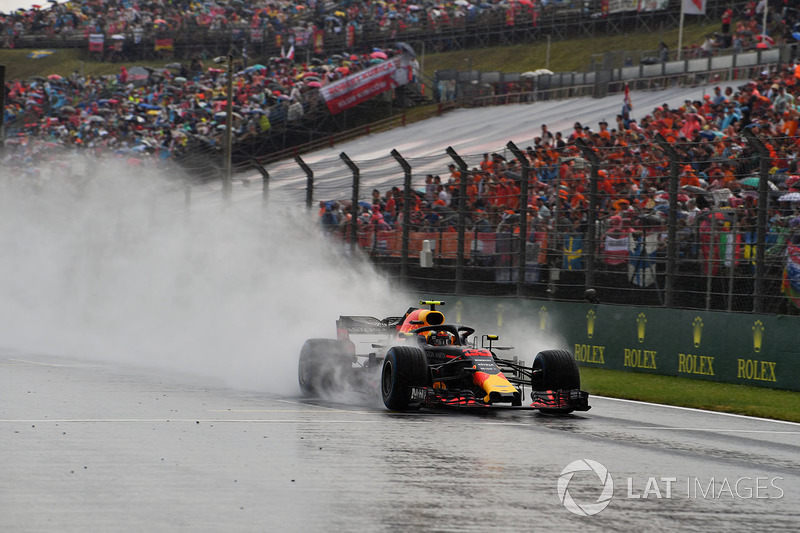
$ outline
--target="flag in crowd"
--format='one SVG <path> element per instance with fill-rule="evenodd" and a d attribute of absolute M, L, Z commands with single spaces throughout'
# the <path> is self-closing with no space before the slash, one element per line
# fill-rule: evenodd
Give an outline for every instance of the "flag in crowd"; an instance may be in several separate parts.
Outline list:
<path fill-rule="evenodd" d="M 800 246 L 792 244 L 787 244 L 787 258 L 783 276 L 782 292 L 793 302 L 795 306 L 800 307 Z"/>
<path fill-rule="evenodd" d="M 704 15 L 706 12 L 706 8 L 707 0 L 682 0 L 682 8 L 684 14 L 693 15 Z"/>

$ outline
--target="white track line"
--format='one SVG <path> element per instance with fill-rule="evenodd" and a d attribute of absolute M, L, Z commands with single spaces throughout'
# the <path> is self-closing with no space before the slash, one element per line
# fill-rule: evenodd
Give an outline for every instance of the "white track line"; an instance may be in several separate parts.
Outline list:
<path fill-rule="evenodd" d="M 29 424 L 46 423 L 190 423 L 194 424 L 237 423 L 307 423 L 311 420 L 303 419 L 33 419 L 29 420 L 17 419 L 0 419 L 0 423 L 24 423 Z M 366 420 L 362 419 L 352 420 L 313 420 L 314 423 L 377 423 L 382 420 Z"/>
<path fill-rule="evenodd" d="M 70 365 L 65 365 L 49 363 L 40 362 L 20 359 L 10 359 L 12 358 L 6 360 L 16 363 L 19 363 L 38 366 L 42 366 L 61 367 L 68 366 Z"/>
<path fill-rule="evenodd" d="M 800 435 L 800 431 L 759 430 L 734 429 L 716 428 L 704 428 L 682 427 L 664 427 L 660 426 L 656 427 L 652 426 L 629 426 L 625 429 L 646 430 L 663 430 L 686 431 L 719 432 L 742 433 L 753 433 L 776 434 L 781 434 Z"/>
<path fill-rule="evenodd" d="M 732 417 L 758 421 L 791 425 L 800 428 L 800 423 L 788 421 L 749 416 L 745 415 L 708 410 L 678 406 L 625 399 L 599 396 L 594 395 L 593 398 L 600 398 L 606 400 L 645 405 L 656 407 L 681 410 L 707 414 Z"/>

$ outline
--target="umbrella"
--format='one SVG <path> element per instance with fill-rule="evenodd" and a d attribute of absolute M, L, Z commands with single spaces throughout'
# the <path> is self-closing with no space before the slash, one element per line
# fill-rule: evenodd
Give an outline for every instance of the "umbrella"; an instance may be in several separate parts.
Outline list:
<path fill-rule="evenodd" d="M 150 74 L 148 70 L 144 68 L 139 66 L 135 66 L 128 70 L 128 79 L 135 87 L 139 87 L 144 86 L 149 78 Z"/>
<path fill-rule="evenodd" d="M 413 48 L 408 44 L 404 42 L 397 42 L 395 45 L 399 50 L 408 54 L 412 56 L 412 57 L 416 57 L 416 54 Z"/>
<path fill-rule="evenodd" d="M 165 68 L 179 70 L 183 68 L 183 64 L 179 62 L 173 62 L 165 65 Z"/>
<path fill-rule="evenodd" d="M 685 191 L 692 194 L 709 194 L 709 191 L 706 190 L 701 187 L 699 187 L 691 185 L 686 185 L 681 188 Z"/>
<path fill-rule="evenodd" d="M 153 21 L 154 24 L 167 24 L 167 21 L 163 19 L 160 18 Z"/>
<path fill-rule="evenodd" d="M 111 39 L 116 40 L 124 40 L 125 38 L 125 36 L 121 34 L 113 34 L 111 37 Z"/>
<path fill-rule="evenodd" d="M 319 82 L 317 81 L 307 82 L 307 86 L 311 88 L 318 88 L 322 86 L 323 85 Z"/>
<path fill-rule="evenodd" d="M 747 186 L 756 187 L 759 185 L 760 179 L 759 177 L 753 176 L 754 177 L 750 177 L 739 180 L 739 184 Z"/>
<path fill-rule="evenodd" d="M 250 73 L 255 71 L 266 70 L 267 70 L 267 67 L 261 64 L 255 64 L 245 69 L 245 72 Z"/>
<path fill-rule="evenodd" d="M 793 192 L 782 195 L 778 199 L 779 201 L 784 202 L 800 202 L 800 192 Z"/>
<path fill-rule="evenodd" d="M 70 114 L 76 112 L 76 110 L 73 106 L 65 105 L 61 107 L 60 106 L 59 112 L 64 113 Z"/>
<path fill-rule="evenodd" d="M 105 123 L 106 121 L 104 117 L 97 115 L 93 115 L 88 118 L 89 123 L 90 122 L 97 123 Z"/>
<path fill-rule="evenodd" d="M 52 81 L 54 81 L 61 80 L 62 78 L 60 75 L 56 74 L 52 74 L 47 77 L 47 78 Z"/>
<path fill-rule="evenodd" d="M 375 51 L 370 54 L 370 57 L 374 59 L 381 59 L 385 60 L 388 56 L 384 52 L 380 51 Z"/>

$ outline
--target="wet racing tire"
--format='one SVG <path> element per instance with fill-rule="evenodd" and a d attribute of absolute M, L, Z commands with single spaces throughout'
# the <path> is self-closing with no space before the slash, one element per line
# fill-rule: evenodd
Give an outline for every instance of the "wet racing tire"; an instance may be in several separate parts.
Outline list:
<path fill-rule="evenodd" d="M 534 359 L 532 366 L 531 386 L 533 391 L 551 391 L 580 389 L 580 374 L 576 359 L 568 350 L 547 350 L 538 353 Z M 573 411 L 572 409 L 539 409 L 540 413 L 551 414 L 567 414 Z"/>
<path fill-rule="evenodd" d="M 302 393 L 306 396 L 316 396 L 323 394 L 336 392 L 342 390 L 350 377 L 351 366 L 353 358 L 342 342 L 332 339 L 309 339 L 304 344 L 301 350 L 298 365 L 298 382 Z"/>
<path fill-rule="evenodd" d="M 383 402 L 388 409 L 396 411 L 418 410 L 422 403 L 411 401 L 411 387 L 416 386 L 423 387 L 427 386 L 429 379 L 429 372 L 427 358 L 423 350 L 413 347 L 401 346 L 391 348 L 387 353 L 384 359 L 381 377 L 381 390 Z"/>

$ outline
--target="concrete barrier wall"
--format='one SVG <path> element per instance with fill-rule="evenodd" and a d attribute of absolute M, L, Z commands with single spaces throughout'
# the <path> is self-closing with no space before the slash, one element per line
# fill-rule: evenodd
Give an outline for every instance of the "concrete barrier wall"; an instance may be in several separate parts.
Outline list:
<path fill-rule="evenodd" d="M 512 322 L 530 329 L 531 335 L 563 339 L 562 346 L 545 346 L 541 348 L 569 348 L 582 366 L 668 375 L 722 382 L 800 391 L 800 317 L 727 313 L 507 298 L 439 296 L 448 303 L 443 309 L 449 321 L 480 327 L 479 333 L 502 333 Z"/>

